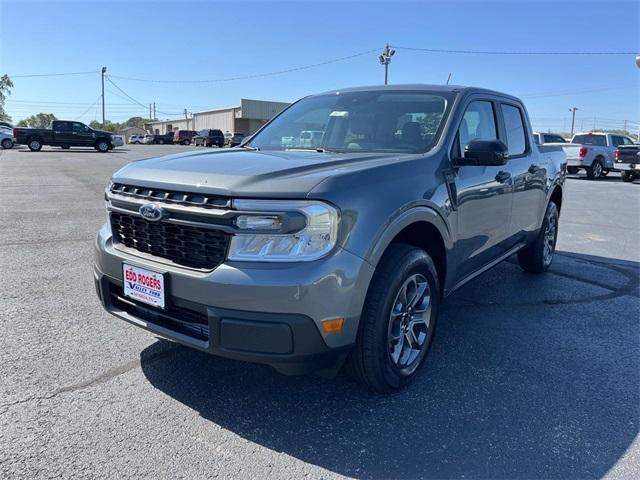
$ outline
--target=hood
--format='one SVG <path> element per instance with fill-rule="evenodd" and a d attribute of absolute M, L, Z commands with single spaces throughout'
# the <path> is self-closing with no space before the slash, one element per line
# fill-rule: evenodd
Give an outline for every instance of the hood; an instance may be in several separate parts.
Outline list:
<path fill-rule="evenodd" d="M 95 133 L 103 135 L 109 136 L 116 135 L 113 132 L 97 130 L 94 130 Z"/>
<path fill-rule="evenodd" d="M 124 167 L 113 175 L 114 182 L 154 188 L 192 192 L 201 192 L 215 195 L 256 197 L 293 198 L 304 196 L 326 178 L 397 161 L 399 157 L 395 154 L 363 153 L 326 153 L 291 151 L 255 151 L 239 149 L 231 150 L 203 151 L 165 156 L 132 163 Z"/>

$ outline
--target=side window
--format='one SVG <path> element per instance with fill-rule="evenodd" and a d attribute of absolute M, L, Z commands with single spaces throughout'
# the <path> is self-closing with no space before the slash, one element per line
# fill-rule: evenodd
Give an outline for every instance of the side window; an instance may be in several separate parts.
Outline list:
<path fill-rule="evenodd" d="M 72 130 L 75 132 L 85 132 L 87 131 L 87 127 L 84 124 L 76 122 L 73 122 L 72 125 Z"/>
<path fill-rule="evenodd" d="M 612 145 L 616 147 L 622 144 L 623 143 L 621 137 L 613 135 L 611 137 L 611 141 Z"/>
<path fill-rule="evenodd" d="M 61 132 L 69 132 L 71 131 L 71 127 L 69 123 L 70 122 L 58 121 L 55 126 L 55 130 Z"/>
<path fill-rule="evenodd" d="M 515 156 L 523 154 L 526 150 L 526 141 L 525 130 L 520 109 L 514 106 L 505 104 L 501 104 L 501 107 L 504 119 L 507 140 L 508 152 L 510 156 Z"/>
<path fill-rule="evenodd" d="M 626 137 L 622 137 L 623 143 L 625 145 L 632 145 L 633 143 L 630 139 Z"/>
<path fill-rule="evenodd" d="M 460 157 L 464 154 L 464 149 L 472 140 L 493 140 L 497 139 L 497 134 L 495 116 L 492 103 L 488 101 L 474 101 L 468 105 L 458 130 L 458 140 L 455 154 Z"/>

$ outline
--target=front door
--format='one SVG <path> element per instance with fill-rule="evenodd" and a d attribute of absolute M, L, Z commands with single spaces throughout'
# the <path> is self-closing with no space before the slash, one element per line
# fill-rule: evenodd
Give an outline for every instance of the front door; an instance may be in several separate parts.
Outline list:
<path fill-rule="evenodd" d="M 509 227 L 512 205 L 512 182 L 510 164 L 499 166 L 457 166 L 454 171 L 455 179 L 457 222 L 457 239 L 455 248 L 459 266 L 455 276 L 460 280 L 489 263 L 509 250 Z M 473 140 L 494 140 L 499 138 L 497 124 L 496 105 L 491 100 L 473 100 L 467 106 L 463 117 L 459 126 L 452 152 L 452 157 L 459 158 L 463 155 L 465 146 Z"/>
<path fill-rule="evenodd" d="M 91 129 L 85 125 L 79 122 L 72 122 L 72 132 L 75 139 L 75 145 L 82 146 L 93 146 L 95 142 L 95 135 Z"/>

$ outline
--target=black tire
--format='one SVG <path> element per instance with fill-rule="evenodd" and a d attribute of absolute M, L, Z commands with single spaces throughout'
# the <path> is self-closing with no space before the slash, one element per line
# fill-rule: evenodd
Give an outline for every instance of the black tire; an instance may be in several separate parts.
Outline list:
<path fill-rule="evenodd" d="M 43 145 L 42 144 L 41 140 L 40 140 L 36 138 L 33 138 L 29 139 L 27 144 L 29 149 L 32 151 L 39 151 L 41 150 Z"/>
<path fill-rule="evenodd" d="M 579 168 L 574 166 L 568 166 L 567 169 L 567 173 L 571 174 L 573 175 L 578 173 L 579 172 Z"/>
<path fill-rule="evenodd" d="M 587 167 L 586 172 L 587 170 L 587 177 L 591 180 L 596 180 L 602 177 L 602 173 L 604 169 L 602 161 L 599 159 L 594 159 L 590 167 Z"/>
<path fill-rule="evenodd" d="M 603 169 L 603 170 L 601 174 L 602 177 L 606 177 L 609 174 L 611 170 L 607 169 Z"/>
<path fill-rule="evenodd" d="M 159 144 L 164 144 L 165 143 L 164 140 L 160 139 L 162 140 L 159 140 Z"/>
<path fill-rule="evenodd" d="M 1 145 L 3 149 L 10 149 L 12 148 L 14 144 L 12 140 L 10 138 L 6 138 L 2 140 Z"/>
<path fill-rule="evenodd" d="M 348 367 L 357 381 L 366 388 L 379 393 L 387 393 L 401 389 L 412 381 L 427 355 L 434 336 L 440 298 L 440 288 L 434 263 L 428 254 L 422 249 L 404 244 L 392 244 L 384 255 L 377 268 L 368 292 L 360 321 L 356 343 L 349 357 Z M 420 279 L 415 285 L 414 293 L 426 283 L 422 296 L 416 295 L 415 311 L 409 308 L 410 302 L 403 306 L 399 296 L 413 278 Z M 414 324 L 410 331 L 407 326 L 415 322 L 413 315 L 420 315 L 418 308 L 425 309 L 423 322 Z M 410 337 L 419 342 L 415 344 L 408 340 Z M 405 357 L 404 348 L 409 348 L 409 352 Z M 404 357 L 407 361 L 406 365 L 401 365 Z M 398 341 L 392 342 L 391 337 L 396 337 Z M 424 307 L 424 302 L 428 301 L 428 308 Z M 411 351 L 413 345 L 419 348 Z M 406 310 L 410 313 L 398 313 Z M 415 328 L 419 328 L 417 337 Z"/>
<path fill-rule="evenodd" d="M 101 153 L 105 153 L 109 151 L 109 149 L 110 145 L 108 141 L 103 139 L 99 139 L 96 143 L 95 145 L 95 149 L 99 152 Z"/>
<path fill-rule="evenodd" d="M 621 173 L 621 177 L 623 182 L 633 182 L 635 178 L 635 173 L 627 170 L 622 170 Z"/>
<path fill-rule="evenodd" d="M 543 222 L 539 232 L 535 240 L 524 248 L 518 252 L 518 260 L 521 267 L 525 271 L 531 273 L 543 273 L 549 268 L 553 260 L 558 232 L 558 226 L 559 212 L 558 207 L 553 201 L 548 204 Z M 548 255 L 545 247 L 546 244 L 550 250 Z"/>
<path fill-rule="evenodd" d="M 183 140 L 182 142 L 182 146 L 183 145 L 187 146 L 191 144 L 190 140 L 186 139 L 188 140 Z"/>

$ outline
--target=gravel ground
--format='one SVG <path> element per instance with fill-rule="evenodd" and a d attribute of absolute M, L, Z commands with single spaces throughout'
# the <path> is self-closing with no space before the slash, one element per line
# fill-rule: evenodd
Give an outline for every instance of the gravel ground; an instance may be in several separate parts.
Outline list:
<path fill-rule="evenodd" d="M 103 189 L 111 173 L 129 161 L 194 147 L 126 146 L 104 155 L 91 150 L 0 150 L 0 476 L 4 478 L 192 478 L 231 477 L 252 478 L 415 477 L 552 478 L 638 478 L 640 455 L 638 436 L 640 396 L 640 200 L 638 183 L 624 184 L 615 173 L 596 183 L 575 175 L 568 180 L 560 225 L 559 252 L 548 275 L 534 276 L 523 274 L 513 261 L 505 262 L 455 293 L 444 305 L 432 353 L 416 382 L 405 391 L 388 397 L 365 394 L 345 375 L 331 380 L 315 376 L 282 377 L 267 367 L 228 361 L 164 342 L 103 312 L 95 295 L 91 271 L 92 241 L 104 218 Z"/>

